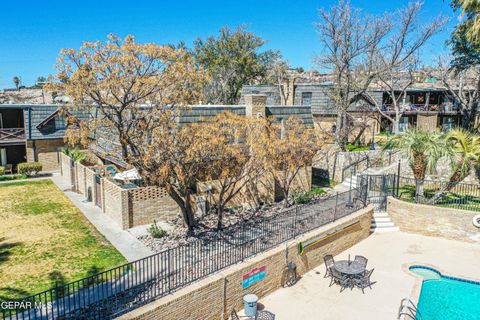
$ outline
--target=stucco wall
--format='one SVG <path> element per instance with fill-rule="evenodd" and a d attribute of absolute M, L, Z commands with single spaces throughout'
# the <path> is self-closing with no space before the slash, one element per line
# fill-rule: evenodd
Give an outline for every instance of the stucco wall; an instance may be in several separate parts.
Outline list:
<path fill-rule="evenodd" d="M 242 297 L 248 293 L 254 293 L 261 298 L 275 291 L 283 285 L 286 271 L 286 260 L 296 262 L 298 274 L 301 275 L 323 263 L 323 255 L 328 254 L 337 255 L 369 236 L 371 219 L 373 211 L 370 206 L 349 216 L 310 232 L 301 237 L 289 242 L 287 247 L 283 244 L 275 248 L 241 263 L 223 270 L 176 292 L 135 310 L 120 317 L 120 319 L 148 319 L 177 320 L 180 316 L 182 320 L 217 319 L 227 319 L 234 307 L 237 311 L 243 308 Z M 242 290 L 242 277 L 254 268 L 262 267 L 266 266 L 266 278 L 247 288 Z M 299 241 L 305 242 L 309 240 L 322 238 L 326 235 L 350 225 L 352 226 L 318 243 L 313 247 L 309 248 L 304 255 L 299 256 L 296 247 Z"/>
<path fill-rule="evenodd" d="M 429 236 L 443 237 L 449 239 L 480 243 L 480 229 L 473 226 L 472 220 L 475 215 L 480 214 L 477 212 L 439 207 L 410 203 L 390 197 L 389 196 L 387 210 L 393 222 L 399 227 L 401 231 L 416 233 Z"/>

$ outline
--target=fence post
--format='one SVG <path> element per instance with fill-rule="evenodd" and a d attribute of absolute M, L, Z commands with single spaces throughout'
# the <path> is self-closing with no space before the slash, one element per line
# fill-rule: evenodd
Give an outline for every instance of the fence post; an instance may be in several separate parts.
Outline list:
<path fill-rule="evenodd" d="M 401 163 L 401 159 L 400 158 L 398 162 L 397 177 L 397 181 L 396 196 L 398 199 L 399 193 L 399 189 L 400 177 Z"/>
<path fill-rule="evenodd" d="M 168 282 L 169 288 L 168 292 L 170 293 L 172 289 L 172 284 L 171 261 L 171 248 L 169 248 L 167 252 L 168 271 L 167 276 L 168 274 Z"/>
<path fill-rule="evenodd" d="M 337 220 L 336 219 L 337 210 L 338 202 L 338 194 L 340 193 L 336 192 L 336 197 L 335 201 L 334 214 L 333 221 Z"/>
<path fill-rule="evenodd" d="M 245 256 L 244 252 L 245 248 L 245 226 L 246 225 L 242 224 L 242 242 L 243 240 L 241 247 L 241 260 L 243 263 L 244 259 L 244 255 Z"/>
<path fill-rule="evenodd" d="M 293 238 L 297 237 L 296 236 L 297 231 L 296 227 L 297 217 L 298 211 L 298 207 L 295 207 L 294 223 L 293 224 Z"/>

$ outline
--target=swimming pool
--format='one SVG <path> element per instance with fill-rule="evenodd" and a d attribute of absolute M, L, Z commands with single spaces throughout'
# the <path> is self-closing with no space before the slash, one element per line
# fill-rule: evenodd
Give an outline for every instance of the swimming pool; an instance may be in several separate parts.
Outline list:
<path fill-rule="evenodd" d="M 477 282 L 443 275 L 435 269 L 423 266 L 411 266 L 409 269 L 414 273 L 419 275 L 424 278 L 418 304 L 418 308 L 423 320 L 471 320 L 480 319 L 480 282 Z"/>

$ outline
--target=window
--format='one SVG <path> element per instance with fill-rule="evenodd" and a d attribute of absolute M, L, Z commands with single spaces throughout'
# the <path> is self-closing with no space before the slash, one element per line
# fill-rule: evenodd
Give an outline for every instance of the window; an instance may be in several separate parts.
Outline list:
<path fill-rule="evenodd" d="M 302 92 L 302 105 L 306 105 L 311 106 L 312 98 L 312 92 Z"/>

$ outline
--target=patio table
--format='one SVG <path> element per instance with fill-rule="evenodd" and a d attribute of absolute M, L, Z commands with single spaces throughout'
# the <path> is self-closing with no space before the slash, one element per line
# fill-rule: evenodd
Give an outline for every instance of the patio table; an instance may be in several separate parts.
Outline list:
<path fill-rule="evenodd" d="M 351 276 L 356 276 L 362 274 L 365 270 L 365 268 L 360 264 L 354 261 L 342 260 L 334 262 L 334 268 L 339 272 L 346 275 Z"/>

